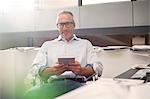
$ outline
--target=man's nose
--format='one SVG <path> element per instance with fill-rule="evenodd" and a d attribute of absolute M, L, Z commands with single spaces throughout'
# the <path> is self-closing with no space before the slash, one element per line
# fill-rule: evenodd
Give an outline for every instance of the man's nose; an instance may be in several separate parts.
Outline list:
<path fill-rule="evenodd" d="M 64 24 L 62 28 L 63 29 L 67 29 L 67 26 Z"/>

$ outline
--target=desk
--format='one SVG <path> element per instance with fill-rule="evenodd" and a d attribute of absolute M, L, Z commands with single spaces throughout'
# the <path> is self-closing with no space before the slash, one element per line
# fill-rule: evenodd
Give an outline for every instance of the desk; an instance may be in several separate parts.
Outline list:
<path fill-rule="evenodd" d="M 88 99 L 149 99 L 150 95 L 149 92 L 150 88 L 150 84 L 149 83 L 145 84 L 144 85 L 142 80 L 137 80 L 121 79 L 114 79 L 102 78 L 97 81 L 85 86 L 79 88 L 70 92 L 59 97 L 56 98 L 59 99 L 83 99 L 81 98 Z"/>
<path fill-rule="evenodd" d="M 150 56 L 147 56 L 139 55 L 137 51 L 136 53 L 127 48 L 128 49 L 119 49 L 105 50 L 98 51 L 100 52 L 98 53 L 97 54 L 104 67 L 104 71 L 103 72 L 102 77 L 107 78 L 111 78 L 115 77 L 120 74 L 128 70 L 132 67 L 137 64 L 146 64 L 150 63 Z"/>

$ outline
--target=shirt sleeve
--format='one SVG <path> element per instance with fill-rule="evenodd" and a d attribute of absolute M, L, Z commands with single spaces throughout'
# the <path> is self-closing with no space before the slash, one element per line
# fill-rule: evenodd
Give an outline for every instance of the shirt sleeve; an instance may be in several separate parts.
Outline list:
<path fill-rule="evenodd" d="M 102 75 L 103 67 L 103 66 L 98 56 L 94 50 L 93 45 L 92 46 L 91 42 L 88 41 L 87 44 L 87 64 L 92 64 L 90 65 L 94 68 L 93 69 L 98 76 L 101 76 Z"/>
<path fill-rule="evenodd" d="M 47 47 L 45 43 L 41 46 L 41 47 L 36 56 L 32 64 L 32 69 L 31 70 L 34 75 L 37 75 L 41 73 L 47 66 Z"/>

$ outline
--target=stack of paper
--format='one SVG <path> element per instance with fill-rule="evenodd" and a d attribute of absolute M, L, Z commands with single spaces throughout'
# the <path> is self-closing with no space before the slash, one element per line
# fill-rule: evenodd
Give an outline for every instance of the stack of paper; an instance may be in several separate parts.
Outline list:
<path fill-rule="evenodd" d="M 132 45 L 132 50 L 150 50 L 150 45 L 134 45 L 133 47 Z"/>

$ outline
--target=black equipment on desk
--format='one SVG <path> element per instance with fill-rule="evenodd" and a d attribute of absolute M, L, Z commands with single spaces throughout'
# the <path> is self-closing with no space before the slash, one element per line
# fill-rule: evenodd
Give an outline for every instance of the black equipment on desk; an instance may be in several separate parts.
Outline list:
<path fill-rule="evenodd" d="M 150 82 L 150 72 L 146 72 L 146 76 L 144 78 L 143 76 L 144 83 L 149 82 Z"/>
<path fill-rule="evenodd" d="M 144 83 L 149 82 L 150 82 L 150 73 L 149 69 L 139 69 L 135 68 L 137 69 L 130 69 L 123 73 L 115 77 L 116 78 L 130 79 L 135 79 L 144 80 Z M 138 74 L 138 75 L 137 76 L 137 74 Z M 136 76 L 135 77 L 135 75 L 136 75 Z"/>

